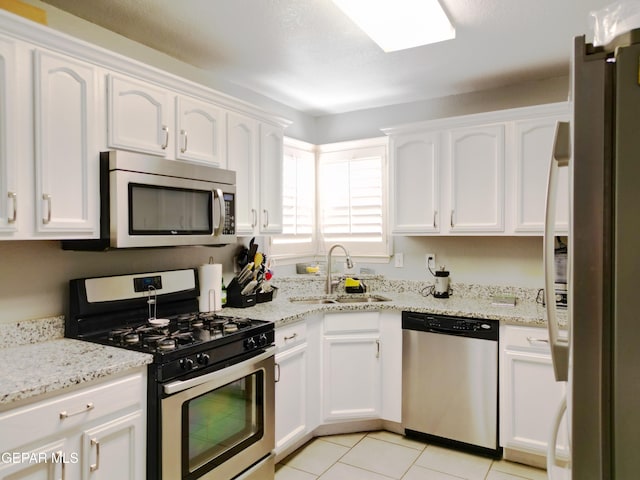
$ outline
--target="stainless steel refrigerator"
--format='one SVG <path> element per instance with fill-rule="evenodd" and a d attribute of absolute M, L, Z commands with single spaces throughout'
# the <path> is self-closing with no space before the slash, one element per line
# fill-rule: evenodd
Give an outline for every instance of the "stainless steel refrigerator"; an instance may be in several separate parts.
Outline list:
<path fill-rule="evenodd" d="M 571 125 L 559 125 L 550 174 L 550 191 L 553 187 L 552 171 L 568 163 L 571 195 L 571 225 L 569 239 L 569 342 L 565 343 L 558 337 L 552 350 L 556 377 L 559 381 L 568 381 L 567 412 L 571 433 L 571 478 L 575 480 L 608 479 L 624 480 L 640 478 L 640 312 L 640 125 L 640 28 L 619 36 L 610 44 L 600 48 L 586 43 L 584 37 L 575 38 L 572 68 L 572 89 L 574 117 Z M 548 234 L 545 238 L 545 266 L 550 267 L 550 253 L 547 248 Z M 550 330 L 554 330 L 553 316 L 550 312 Z"/>

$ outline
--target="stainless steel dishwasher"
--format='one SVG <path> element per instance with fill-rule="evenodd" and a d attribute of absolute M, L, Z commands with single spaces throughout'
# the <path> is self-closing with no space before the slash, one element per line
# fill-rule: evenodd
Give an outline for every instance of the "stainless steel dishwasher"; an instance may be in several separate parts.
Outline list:
<path fill-rule="evenodd" d="M 407 436 L 420 437 L 428 441 L 493 457 L 499 458 L 502 452 L 498 442 L 498 334 L 499 322 L 495 321 L 418 313 L 402 312 L 403 339 L 402 424 Z"/>

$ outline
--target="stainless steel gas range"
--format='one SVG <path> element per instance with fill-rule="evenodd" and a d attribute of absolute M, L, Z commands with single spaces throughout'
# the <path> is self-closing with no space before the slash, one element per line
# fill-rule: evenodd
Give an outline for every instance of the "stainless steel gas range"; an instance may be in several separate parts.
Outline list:
<path fill-rule="evenodd" d="M 274 478 L 274 327 L 271 322 L 198 312 L 199 287 L 196 269 L 188 269 L 96 278 L 77 279 L 70 282 L 70 304 L 65 326 L 65 336 L 150 353 L 154 359 L 148 370 L 147 475 L 148 480 L 242 479 L 247 480 Z"/>

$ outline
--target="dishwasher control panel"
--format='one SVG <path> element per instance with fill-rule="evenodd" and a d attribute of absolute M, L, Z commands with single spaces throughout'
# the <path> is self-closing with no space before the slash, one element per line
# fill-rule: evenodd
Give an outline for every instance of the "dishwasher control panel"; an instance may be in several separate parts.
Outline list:
<path fill-rule="evenodd" d="M 465 336 L 490 340 L 498 340 L 499 321 L 494 320 L 490 320 L 428 314 L 424 313 L 402 312 L 402 328 L 408 330 L 414 330 L 440 334 L 451 335 Z"/>

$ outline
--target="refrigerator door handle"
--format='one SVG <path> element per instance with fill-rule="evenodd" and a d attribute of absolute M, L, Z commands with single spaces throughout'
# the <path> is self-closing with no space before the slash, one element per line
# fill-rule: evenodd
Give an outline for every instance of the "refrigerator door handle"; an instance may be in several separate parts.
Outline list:
<path fill-rule="evenodd" d="M 559 328 L 557 318 L 554 283 L 555 283 L 554 261 L 555 239 L 555 216 L 556 210 L 559 167 L 568 167 L 570 156 L 570 126 L 568 122 L 557 121 L 556 130 L 549 171 L 546 200 L 544 240 L 543 250 L 545 287 L 544 291 L 547 315 L 547 324 L 555 377 L 557 381 L 567 381 L 569 368 L 569 339 L 560 339 L 559 334 Z"/>
<path fill-rule="evenodd" d="M 562 399 L 556 414 L 547 447 L 547 474 L 549 480 L 553 480 L 554 468 L 556 461 L 556 452 L 558 436 L 561 422 L 565 415 L 567 407 L 566 395 L 563 395 Z"/>

